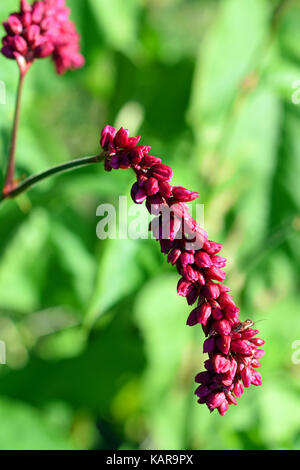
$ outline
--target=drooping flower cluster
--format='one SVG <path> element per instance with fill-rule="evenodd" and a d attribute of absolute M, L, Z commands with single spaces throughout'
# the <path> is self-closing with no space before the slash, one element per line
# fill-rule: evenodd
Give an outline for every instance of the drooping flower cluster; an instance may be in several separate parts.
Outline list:
<path fill-rule="evenodd" d="M 82 67 L 84 63 L 84 58 L 79 52 L 79 37 L 74 24 L 69 18 L 70 11 L 65 4 L 65 0 L 51 0 L 35 1 L 32 6 L 25 0 L 20 0 L 20 11 L 10 15 L 8 19 L 3 25 L 6 31 L 6 35 L 2 40 L 3 46 L 1 50 L 2 54 L 8 58 L 17 60 L 21 73 L 25 74 L 35 59 L 52 56 L 56 66 L 57 74 L 64 74 L 68 69 L 74 69 Z"/>
<path fill-rule="evenodd" d="M 226 258 L 219 256 L 222 245 L 209 240 L 206 233 L 189 213 L 187 203 L 197 198 L 199 194 L 182 187 L 172 186 L 173 171 L 170 167 L 161 163 L 161 159 L 149 154 L 151 148 L 146 145 L 139 145 L 140 137 L 129 137 L 128 130 L 121 128 L 118 132 L 112 126 L 106 126 L 101 133 L 101 145 L 104 151 L 106 171 L 114 169 L 131 169 L 135 172 L 137 181 L 133 185 L 131 193 L 133 201 L 138 204 L 145 202 L 149 212 L 155 216 L 151 223 L 151 229 L 161 246 L 161 251 L 167 255 L 168 262 L 175 265 L 180 276 L 177 288 L 178 294 L 186 298 L 189 305 L 197 304 L 188 317 L 187 324 L 191 326 L 201 324 L 206 337 L 203 350 L 210 357 L 205 363 L 206 371 L 199 373 L 195 380 L 199 385 L 195 393 L 199 403 L 206 403 L 211 411 L 216 408 L 223 417 L 230 404 L 237 404 L 236 397 L 240 397 L 244 388 L 253 385 L 262 385 L 261 375 L 255 369 L 260 366 L 258 359 L 264 355 L 264 351 L 257 348 L 265 342 L 256 337 L 258 330 L 250 328 L 254 323 L 250 320 L 240 322 L 239 311 L 229 293 L 230 289 L 223 284 L 226 275 L 222 269 L 226 264 Z"/>

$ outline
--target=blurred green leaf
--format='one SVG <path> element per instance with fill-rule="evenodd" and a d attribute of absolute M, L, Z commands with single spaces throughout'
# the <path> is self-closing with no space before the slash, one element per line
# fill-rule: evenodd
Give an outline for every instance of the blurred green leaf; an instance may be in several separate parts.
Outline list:
<path fill-rule="evenodd" d="M 141 3 L 139 0 L 128 0 L 125 2 L 121 0 L 103 0 L 100 2 L 96 0 L 89 0 L 92 10 L 99 25 L 99 28 L 109 44 L 119 50 L 121 50 L 129 55 L 136 48 L 137 42 L 137 21 Z"/>
<path fill-rule="evenodd" d="M 0 403 L 0 417 L 2 424 L 0 432 L 0 450 L 60 450 L 64 449 L 69 450 L 74 449 L 74 447 L 66 434 L 59 429 L 59 426 L 50 426 L 47 422 L 41 415 L 38 410 L 21 402 L 14 401 L 1 398 Z"/>

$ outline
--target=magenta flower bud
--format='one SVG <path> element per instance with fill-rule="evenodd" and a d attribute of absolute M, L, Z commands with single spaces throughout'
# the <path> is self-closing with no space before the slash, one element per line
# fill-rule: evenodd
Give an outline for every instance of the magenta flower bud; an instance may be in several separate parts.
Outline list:
<path fill-rule="evenodd" d="M 40 23 L 43 17 L 45 9 L 45 6 L 43 2 L 42 1 L 38 1 L 33 4 L 32 11 L 32 22 L 38 24 Z"/>
<path fill-rule="evenodd" d="M 262 358 L 265 354 L 265 351 L 260 349 L 258 349 L 254 351 L 254 358 L 258 359 Z"/>
<path fill-rule="evenodd" d="M 159 187 L 157 179 L 151 177 L 146 181 L 144 186 L 147 193 L 147 195 L 151 196 L 158 193 L 159 189 Z"/>
<path fill-rule="evenodd" d="M 155 195 L 147 197 L 146 206 L 150 214 L 158 216 L 156 215 L 158 215 L 162 212 L 165 205 L 165 201 L 163 199 L 159 194 L 155 194 Z"/>
<path fill-rule="evenodd" d="M 231 338 L 229 335 L 223 335 L 216 338 L 216 345 L 220 352 L 221 352 L 226 355 L 228 354 L 230 350 Z"/>
<path fill-rule="evenodd" d="M 232 404 L 237 405 L 237 401 L 233 394 L 231 392 L 227 392 L 226 394 L 226 398 L 229 403 Z"/>
<path fill-rule="evenodd" d="M 143 155 L 142 151 L 138 147 L 134 147 L 136 148 L 130 149 L 130 159 L 133 165 L 137 165 L 141 162 Z"/>
<path fill-rule="evenodd" d="M 120 155 L 119 154 L 117 155 L 113 155 L 110 160 L 110 164 L 113 169 L 119 169 L 120 167 L 120 163 L 121 163 L 120 159 Z"/>
<path fill-rule="evenodd" d="M 179 201 L 184 202 L 189 202 L 199 197 L 199 193 L 195 192 L 193 192 L 183 187 L 177 186 L 179 187 L 173 187 L 172 189 L 172 193 L 174 197 L 175 198 Z"/>
<path fill-rule="evenodd" d="M 180 296 L 186 297 L 188 294 L 189 290 L 192 285 L 192 283 L 183 278 L 181 278 L 178 283 L 177 287 L 177 291 Z"/>
<path fill-rule="evenodd" d="M 241 397 L 242 393 L 243 395 L 244 390 L 243 386 L 240 382 L 236 382 L 233 388 L 233 391 L 237 398 Z"/>
<path fill-rule="evenodd" d="M 259 333 L 259 330 L 255 329 L 247 328 L 249 329 L 247 329 L 241 333 L 243 339 L 244 339 L 248 340 L 252 338 Z"/>
<path fill-rule="evenodd" d="M 209 372 L 205 371 L 198 373 L 195 377 L 195 381 L 196 383 L 200 383 L 206 385 L 211 383 L 211 376 Z"/>
<path fill-rule="evenodd" d="M 150 168 L 150 172 L 152 176 L 159 180 L 163 181 L 167 181 L 167 182 L 171 181 L 171 180 L 173 176 L 173 171 L 169 166 L 162 164 L 155 164 Z"/>
<path fill-rule="evenodd" d="M 229 308 L 233 307 L 235 309 L 236 307 L 231 295 L 224 293 L 219 297 L 218 301 L 221 306 L 222 307 L 226 309 Z"/>
<path fill-rule="evenodd" d="M 127 146 L 128 142 L 129 135 L 129 131 L 128 130 L 121 127 L 119 131 L 116 134 L 114 139 L 114 143 L 116 147 L 120 147 L 123 148 Z"/>
<path fill-rule="evenodd" d="M 212 336 L 208 338 L 204 341 L 203 348 L 203 353 L 210 353 L 214 351 L 215 347 L 215 340 L 213 336 Z"/>
<path fill-rule="evenodd" d="M 219 373 L 224 373 L 230 370 L 231 366 L 230 360 L 220 354 L 216 354 L 212 359 L 214 367 L 216 373 L 221 374 Z"/>
<path fill-rule="evenodd" d="M 186 251 L 185 251 L 181 254 L 180 261 L 183 266 L 185 266 L 190 265 L 194 263 L 194 256 L 193 254 Z"/>
<path fill-rule="evenodd" d="M 173 251 L 172 249 L 168 255 L 167 261 L 173 265 L 175 264 L 181 255 L 181 250 L 179 249 L 174 248 Z"/>
<path fill-rule="evenodd" d="M 165 254 L 167 255 L 170 251 L 170 250 L 174 248 L 174 242 L 173 242 L 169 240 L 159 240 L 159 241 L 161 248 L 161 253 Z"/>
<path fill-rule="evenodd" d="M 250 369 L 246 367 L 244 367 L 241 371 L 240 373 L 243 384 L 246 388 L 250 387 L 252 378 L 252 374 Z"/>
<path fill-rule="evenodd" d="M 196 301 L 199 295 L 199 292 L 195 284 L 192 284 L 191 287 L 190 287 L 187 295 L 186 298 L 188 305 L 193 305 Z"/>
<path fill-rule="evenodd" d="M 28 10 L 27 12 L 23 12 L 21 15 L 22 23 L 25 28 L 26 28 L 31 25 L 32 21 L 32 16 L 30 12 Z"/>
<path fill-rule="evenodd" d="M 220 415 L 223 416 L 225 415 L 228 410 L 229 406 L 229 405 L 226 399 L 225 399 L 218 408 L 217 408 Z"/>
<path fill-rule="evenodd" d="M 227 293 L 231 291 L 231 289 L 225 285 L 224 284 L 220 284 L 219 286 L 220 294 Z"/>
<path fill-rule="evenodd" d="M 210 281 L 207 281 L 205 286 L 204 289 L 204 295 L 209 299 L 218 299 L 219 295 L 219 289 L 218 285 Z"/>
<path fill-rule="evenodd" d="M 223 257 L 217 255 L 213 255 L 212 257 L 211 255 L 211 260 L 214 266 L 216 266 L 218 268 L 222 268 L 226 266 L 227 259 Z M 229 290 L 230 292 L 230 289 Z"/>
<path fill-rule="evenodd" d="M 206 282 L 205 279 L 204 275 L 199 271 L 198 272 L 198 282 L 199 286 L 204 286 Z"/>
<path fill-rule="evenodd" d="M 205 385 L 200 385 L 195 391 L 195 395 L 196 395 L 200 398 L 202 398 L 208 396 L 210 393 L 210 388 Z"/>
<path fill-rule="evenodd" d="M 147 196 L 147 195 L 143 188 L 140 188 L 138 184 L 136 183 L 135 183 L 132 188 L 131 192 L 131 196 L 133 200 L 136 204 L 140 204 L 144 202 Z"/>
<path fill-rule="evenodd" d="M 109 160 L 105 159 L 104 163 L 104 167 L 105 171 L 110 172 L 112 171 L 112 168 Z"/>
<path fill-rule="evenodd" d="M 238 312 L 239 314 L 239 309 L 236 307 L 226 307 L 224 310 L 225 315 L 226 319 L 230 322 L 231 325 L 236 325 L 239 321 L 239 317 Z"/>
<path fill-rule="evenodd" d="M 7 21 L 3 21 L 5 22 L 2 22 L 2 24 L 7 34 L 11 34 L 11 30 Z M 5 41 L 5 36 L 2 40 L 2 44 L 4 39 Z"/>
<path fill-rule="evenodd" d="M 127 153 L 125 152 L 121 153 L 120 154 L 120 166 L 118 166 L 122 169 L 129 169 L 131 166 L 129 159 L 129 157 Z"/>
<path fill-rule="evenodd" d="M 139 137 L 134 137 L 128 138 L 128 140 L 126 148 L 131 149 L 135 147 L 136 147 L 136 146 L 139 142 L 141 138 L 141 136 L 137 136 Z"/>
<path fill-rule="evenodd" d="M 203 248 L 209 255 L 214 255 L 221 251 L 222 247 L 222 245 L 218 243 L 212 242 L 214 241 L 207 240 L 204 245 Z"/>
<path fill-rule="evenodd" d="M 206 270 L 206 274 L 209 279 L 212 279 L 217 281 L 222 282 L 224 281 L 226 277 L 225 273 L 218 268 L 214 266 L 212 266 Z"/>
<path fill-rule="evenodd" d="M 2 46 L 1 52 L 4 56 L 10 59 L 15 59 L 14 52 L 13 48 L 9 46 L 4 46 L 3 48 Z"/>
<path fill-rule="evenodd" d="M 41 58 L 45 58 L 49 56 L 53 53 L 54 49 L 53 45 L 49 42 L 45 42 L 37 47 L 36 50 L 36 57 Z"/>
<path fill-rule="evenodd" d="M 213 328 L 215 331 L 217 333 L 221 335 L 229 335 L 231 332 L 231 327 L 228 321 L 224 319 L 225 320 L 215 321 L 213 324 Z"/>
<path fill-rule="evenodd" d="M 260 346 L 259 347 L 264 345 L 265 343 L 265 341 L 259 338 L 252 338 L 251 341 L 252 344 L 256 346 Z"/>
<path fill-rule="evenodd" d="M 40 35 L 40 30 L 39 26 L 35 25 L 32 25 L 28 27 L 25 32 L 25 36 L 28 42 L 33 43 L 34 43 L 39 39 Z M 53 49 L 52 47 L 52 51 L 53 53 Z"/>
<path fill-rule="evenodd" d="M 258 371 L 252 370 L 252 372 L 251 383 L 256 386 L 258 386 L 262 385 L 262 377 L 260 373 Z"/>
<path fill-rule="evenodd" d="M 26 54 L 27 50 L 27 44 L 25 40 L 22 36 L 17 36 L 17 35 L 13 37 L 13 45 L 14 49 L 22 55 Z"/>
<path fill-rule="evenodd" d="M 23 30 L 23 26 L 22 23 L 19 18 L 15 15 L 12 15 L 8 18 L 7 23 L 12 34 L 17 35 L 21 34 Z"/>
<path fill-rule="evenodd" d="M 170 198 L 170 197 L 172 193 L 172 189 L 170 185 L 165 181 L 159 181 L 159 190 L 161 195 L 166 198 Z"/>
<path fill-rule="evenodd" d="M 183 277 L 184 277 L 192 282 L 196 282 L 198 279 L 198 275 L 197 271 L 196 271 L 189 265 L 187 266 L 182 268 Z M 180 221 L 179 222 L 180 224 Z"/>
<path fill-rule="evenodd" d="M 198 322 L 203 325 L 205 326 L 206 325 L 208 320 L 211 315 L 211 310 L 212 312 L 211 305 L 207 302 L 198 307 Z"/>
<path fill-rule="evenodd" d="M 251 365 L 252 367 L 257 368 L 261 367 L 261 363 L 255 358 L 252 358 Z"/>
<path fill-rule="evenodd" d="M 251 343 L 245 340 L 233 340 L 231 343 L 231 349 L 236 353 L 246 356 L 248 356 L 252 354 L 252 347 Z"/>
<path fill-rule="evenodd" d="M 217 307 L 212 309 L 212 315 L 215 320 L 219 320 L 223 319 L 223 314 L 221 309 L 219 308 L 221 307 Z"/>
<path fill-rule="evenodd" d="M 140 145 L 138 146 L 143 156 L 145 156 L 150 152 L 151 148 L 151 146 L 147 145 Z M 159 158 L 158 160 L 160 160 Z"/>
<path fill-rule="evenodd" d="M 31 7 L 29 3 L 28 4 L 27 0 L 20 0 L 20 8 L 22 12 L 29 12 L 31 11 Z"/>
<path fill-rule="evenodd" d="M 212 410 L 216 408 L 219 408 L 226 399 L 224 392 L 220 392 L 218 393 L 212 393 L 209 397 L 207 401 L 207 404 L 210 410 Z"/>
<path fill-rule="evenodd" d="M 203 251 L 198 251 L 195 256 L 195 262 L 199 268 L 209 268 L 212 264 L 212 262 L 209 255 Z"/>
<path fill-rule="evenodd" d="M 142 159 L 141 162 L 141 166 L 144 168 L 150 168 L 155 165 L 157 165 L 161 163 L 161 159 L 154 156 L 149 155 L 145 155 Z"/>
<path fill-rule="evenodd" d="M 189 326 L 193 326 L 197 324 L 198 322 L 197 312 L 197 308 L 195 309 L 190 313 L 186 324 Z"/>
<path fill-rule="evenodd" d="M 112 143 L 116 134 L 116 129 L 109 125 L 105 126 L 101 133 L 101 139 L 100 143 L 102 148 L 106 150 L 107 150 Z"/>

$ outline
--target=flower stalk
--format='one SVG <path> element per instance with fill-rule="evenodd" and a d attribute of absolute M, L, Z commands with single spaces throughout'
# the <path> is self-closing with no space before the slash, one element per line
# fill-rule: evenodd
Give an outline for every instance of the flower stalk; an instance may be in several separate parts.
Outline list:
<path fill-rule="evenodd" d="M 14 182 L 15 160 L 16 146 L 18 130 L 20 118 L 20 114 L 21 102 L 24 80 L 26 74 L 20 71 L 18 88 L 14 118 L 11 140 L 9 156 L 8 161 L 8 166 L 4 185 L 3 192 L 4 196 L 14 189 Z"/>

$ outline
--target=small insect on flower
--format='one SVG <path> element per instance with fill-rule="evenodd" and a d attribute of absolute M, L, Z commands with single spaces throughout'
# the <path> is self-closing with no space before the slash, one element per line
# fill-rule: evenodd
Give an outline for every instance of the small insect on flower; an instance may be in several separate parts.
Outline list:
<path fill-rule="evenodd" d="M 250 319 L 248 319 L 243 322 L 241 322 L 232 330 L 237 333 L 240 332 L 244 331 L 249 328 L 253 326 L 254 324 L 254 322 Z"/>

